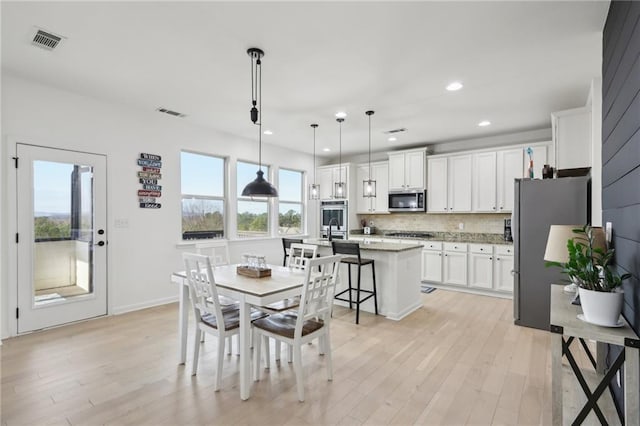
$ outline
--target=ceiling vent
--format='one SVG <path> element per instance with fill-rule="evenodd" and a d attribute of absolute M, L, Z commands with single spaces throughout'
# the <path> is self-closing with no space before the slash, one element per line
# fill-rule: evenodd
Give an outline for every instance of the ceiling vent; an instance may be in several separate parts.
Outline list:
<path fill-rule="evenodd" d="M 389 134 L 395 134 L 405 132 L 408 130 L 405 128 L 397 128 L 399 129 L 394 129 L 386 131 L 385 131 L 382 133 Z"/>
<path fill-rule="evenodd" d="M 186 114 L 185 114 L 175 111 L 167 109 L 167 108 L 160 107 L 156 109 L 156 111 L 167 114 L 173 116 L 177 117 L 182 118 L 186 117 Z"/>
<path fill-rule="evenodd" d="M 41 29 L 37 29 L 36 33 L 34 35 L 32 40 L 32 44 L 41 48 L 51 51 L 55 49 L 64 38 L 63 37 Z"/>

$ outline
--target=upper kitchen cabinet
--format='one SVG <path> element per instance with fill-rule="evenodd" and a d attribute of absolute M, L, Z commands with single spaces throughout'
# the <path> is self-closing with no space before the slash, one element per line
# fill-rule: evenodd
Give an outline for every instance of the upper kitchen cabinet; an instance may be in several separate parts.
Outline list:
<path fill-rule="evenodd" d="M 356 206 L 358 214 L 384 214 L 388 213 L 388 190 L 389 168 L 388 162 L 383 162 L 371 163 L 371 178 L 376 181 L 376 197 L 364 197 L 364 181 L 369 179 L 369 164 L 362 164 L 358 166 L 357 171 L 357 183 L 356 181 L 357 195 Z"/>
<path fill-rule="evenodd" d="M 497 173 L 496 162 L 496 152 L 482 152 L 473 155 L 473 165 L 472 172 L 473 176 L 472 183 L 472 197 L 473 211 L 478 212 L 495 212 L 497 209 L 497 204 L 496 177 Z M 520 162 L 515 163 L 518 167 Z"/>
<path fill-rule="evenodd" d="M 389 177 L 388 181 L 389 187 L 389 191 L 421 190 L 425 188 L 425 165 L 426 149 L 418 149 L 403 151 L 392 152 L 388 153 L 389 159 L 388 168 L 389 166 Z"/>
<path fill-rule="evenodd" d="M 556 169 L 562 169 L 588 167 L 592 167 L 591 150 L 591 109 L 585 107 L 551 113 L 553 145 L 555 154 Z"/>
<path fill-rule="evenodd" d="M 324 200 L 336 198 L 334 193 L 335 187 L 335 183 L 341 181 L 345 183 L 345 193 L 343 198 L 347 199 L 349 196 L 349 164 L 342 164 L 342 166 L 335 165 L 323 166 L 317 168 L 318 183 L 320 184 L 320 199 Z"/>
<path fill-rule="evenodd" d="M 470 212 L 472 207 L 472 155 L 459 155 L 448 157 L 428 158 L 428 168 L 427 211 L 432 213 L 453 212 Z"/>
<path fill-rule="evenodd" d="M 523 161 L 524 149 L 518 147 L 517 149 L 501 150 L 496 153 L 497 163 L 497 183 L 496 187 L 497 199 L 497 212 L 502 213 L 512 212 L 514 204 L 514 179 L 523 177 L 523 171 L 520 166 Z"/>

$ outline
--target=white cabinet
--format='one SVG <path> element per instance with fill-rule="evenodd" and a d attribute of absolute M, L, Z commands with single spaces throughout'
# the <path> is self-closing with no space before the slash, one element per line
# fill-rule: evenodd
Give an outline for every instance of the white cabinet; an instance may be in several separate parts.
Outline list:
<path fill-rule="evenodd" d="M 448 212 L 448 207 L 447 193 L 448 191 L 448 174 L 447 170 L 448 164 L 448 160 L 445 156 L 438 158 L 429 158 L 428 161 L 427 210 L 429 212 Z"/>
<path fill-rule="evenodd" d="M 523 177 L 523 171 L 520 165 L 523 161 L 524 150 L 520 148 L 518 149 L 502 150 L 497 152 L 496 156 L 497 162 L 497 211 L 501 213 L 511 212 L 514 205 L 514 179 Z"/>
<path fill-rule="evenodd" d="M 462 155 L 449 157 L 431 158 L 428 161 L 428 175 L 427 208 L 427 212 L 470 212 L 472 205 L 472 155 Z"/>
<path fill-rule="evenodd" d="M 512 246 L 496 246 L 496 249 L 494 265 L 494 289 L 498 291 L 507 292 L 511 293 L 513 290 L 514 281 L 513 276 L 514 263 L 513 248 Z"/>
<path fill-rule="evenodd" d="M 472 155 L 463 155 L 461 156 L 454 156 L 449 158 L 448 175 L 449 182 L 448 203 L 450 212 L 471 212 L 472 188 Z"/>
<path fill-rule="evenodd" d="M 496 177 L 497 173 L 496 162 L 496 152 L 482 152 L 473 155 L 472 203 L 474 212 L 495 212 L 497 209 L 496 196 Z M 519 169 L 520 161 L 515 164 Z"/>
<path fill-rule="evenodd" d="M 340 181 L 345 183 L 345 192 L 344 196 L 339 198 L 348 198 L 349 194 L 348 192 L 349 185 L 348 166 L 344 164 L 341 166 L 323 166 L 317 168 L 317 175 L 320 186 L 320 199 L 332 199 L 336 198 L 334 193 L 335 189 L 335 183 Z"/>
<path fill-rule="evenodd" d="M 443 252 L 444 257 L 443 261 L 444 283 L 448 284 L 466 286 L 467 284 L 467 245 L 464 243 L 444 243 Z"/>
<path fill-rule="evenodd" d="M 420 150 L 401 151 L 388 153 L 389 157 L 389 178 L 388 182 L 390 191 L 418 190 L 424 189 L 425 185 L 425 163 L 426 149 L 418 149 Z"/>
<path fill-rule="evenodd" d="M 430 242 L 425 244 L 422 253 L 422 280 L 440 284 L 443 280 L 443 263 L 442 242 Z"/>
<path fill-rule="evenodd" d="M 563 111 L 551 113 L 552 123 L 552 130 L 553 144 L 555 151 L 555 156 L 556 168 L 561 169 L 584 167 L 588 167 L 592 166 L 591 150 L 591 109 L 587 107 L 584 107 Z M 540 168 L 544 165 L 540 164 Z"/>
<path fill-rule="evenodd" d="M 376 181 L 376 197 L 364 197 L 364 187 L 363 182 L 369 179 L 369 165 L 365 164 L 359 165 L 357 169 L 357 183 L 356 181 L 357 195 L 356 206 L 358 214 L 381 213 L 388 213 L 388 189 L 389 169 L 388 162 L 377 162 L 371 164 L 371 171 L 372 179 Z"/>
<path fill-rule="evenodd" d="M 469 286 L 484 289 L 492 289 L 493 285 L 493 246 L 482 244 L 470 244 L 469 267 Z"/>

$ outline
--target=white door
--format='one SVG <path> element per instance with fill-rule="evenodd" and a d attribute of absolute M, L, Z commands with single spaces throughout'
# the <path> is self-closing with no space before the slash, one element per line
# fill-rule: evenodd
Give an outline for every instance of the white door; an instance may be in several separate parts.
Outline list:
<path fill-rule="evenodd" d="M 482 254 L 472 253 L 470 256 L 470 267 L 469 286 L 486 289 L 492 289 L 493 281 L 493 257 L 488 254 Z"/>
<path fill-rule="evenodd" d="M 18 167 L 17 172 L 17 254 L 18 258 L 17 283 L 17 332 L 21 333 L 107 314 L 106 279 L 107 260 L 106 243 L 106 156 L 17 144 Z"/>
<path fill-rule="evenodd" d="M 449 211 L 458 212 L 471 212 L 472 172 L 472 159 L 471 155 L 449 157 L 449 191 L 448 196 L 449 206 Z"/>
<path fill-rule="evenodd" d="M 514 267 L 514 257 L 497 254 L 495 262 L 495 289 L 501 291 L 509 292 L 513 292 L 513 283 L 514 281 L 512 271 Z"/>
<path fill-rule="evenodd" d="M 333 199 L 333 168 L 318 168 L 317 171 L 318 182 L 320 186 L 320 200 Z"/>
<path fill-rule="evenodd" d="M 425 176 L 424 172 L 425 162 L 425 151 L 420 151 L 418 152 L 410 152 L 405 154 L 405 179 L 406 189 L 420 190 L 425 188 Z"/>
<path fill-rule="evenodd" d="M 405 189 L 405 157 L 404 152 L 400 154 L 389 154 L 389 178 L 388 180 L 389 190 L 394 191 L 400 191 Z"/>
<path fill-rule="evenodd" d="M 444 281 L 446 284 L 467 285 L 467 254 L 462 252 L 444 251 Z"/>
<path fill-rule="evenodd" d="M 422 250 L 422 280 L 431 282 L 442 283 L 442 252 L 438 250 L 439 251 L 429 250 Z"/>
<path fill-rule="evenodd" d="M 377 213 L 388 213 L 388 184 L 389 172 L 388 163 L 385 162 L 372 165 L 372 173 L 373 177 L 376 181 L 376 197 L 372 201 L 372 210 Z"/>
<path fill-rule="evenodd" d="M 523 149 L 512 149 L 512 150 L 497 151 L 497 206 L 499 212 L 511 212 L 514 204 L 514 179 L 523 177 L 523 172 L 521 166 L 523 159 Z"/>
<path fill-rule="evenodd" d="M 472 182 L 473 188 L 472 192 L 473 204 L 473 212 L 496 212 L 496 152 L 486 152 L 473 155 L 473 178 Z"/>
<path fill-rule="evenodd" d="M 428 185 L 427 196 L 427 211 L 432 212 L 448 212 L 448 203 L 447 196 L 448 188 L 447 157 L 442 158 L 429 159 L 427 168 L 428 178 L 427 187 Z"/>

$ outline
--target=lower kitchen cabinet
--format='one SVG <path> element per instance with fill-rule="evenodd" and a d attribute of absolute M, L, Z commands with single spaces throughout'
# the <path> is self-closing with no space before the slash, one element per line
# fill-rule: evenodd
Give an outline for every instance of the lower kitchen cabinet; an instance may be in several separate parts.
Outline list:
<path fill-rule="evenodd" d="M 444 283 L 448 284 L 466 286 L 467 284 L 467 244 L 461 243 L 444 243 L 443 252 L 444 259 L 443 260 Z"/>
<path fill-rule="evenodd" d="M 496 246 L 496 251 L 494 265 L 494 289 L 500 291 L 512 293 L 513 292 L 514 280 L 513 275 L 514 263 L 513 248 L 510 246 Z"/>
<path fill-rule="evenodd" d="M 422 252 L 422 280 L 437 283 L 442 283 L 443 279 L 443 272 L 442 243 L 429 243 L 423 247 L 425 247 Z"/>
<path fill-rule="evenodd" d="M 484 289 L 493 289 L 493 246 L 488 244 L 469 244 L 469 286 Z"/>

